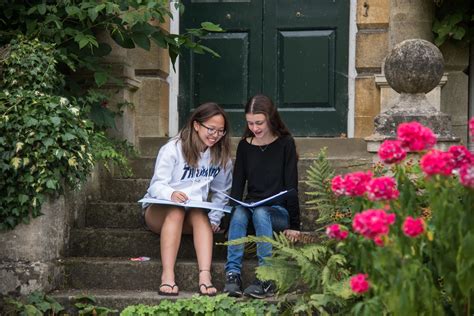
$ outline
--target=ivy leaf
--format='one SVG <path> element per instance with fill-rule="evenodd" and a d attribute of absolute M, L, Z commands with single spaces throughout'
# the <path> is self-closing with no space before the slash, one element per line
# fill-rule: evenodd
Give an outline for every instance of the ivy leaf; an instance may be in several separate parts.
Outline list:
<path fill-rule="evenodd" d="M 54 144 L 54 140 L 51 138 L 47 138 L 43 140 L 42 141 L 43 145 L 46 147 L 48 147 Z"/>
<path fill-rule="evenodd" d="M 17 142 L 15 146 L 15 152 L 17 153 L 23 148 L 24 144 L 23 142 Z"/>
<path fill-rule="evenodd" d="M 21 204 L 25 204 L 29 199 L 29 197 L 27 195 L 23 194 L 19 194 L 18 196 L 18 200 L 20 203 Z"/>
<path fill-rule="evenodd" d="M 202 28 L 207 31 L 212 32 L 221 32 L 225 31 L 220 27 L 220 25 L 212 23 L 213 22 L 202 22 L 201 25 Z"/>
<path fill-rule="evenodd" d="M 68 15 L 71 16 L 77 15 L 82 11 L 76 6 L 66 6 L 65 10 Z"/>
<path fill-rule="evenodd" d="M 67 141 L 66 142 L 71 140 L 77 138 L 77 137 L 69 133 L 66 133 L 61 136 L 61 137 L 63 141 Z"/>
<path fill-rule="evenodd" d="M 51 189 L 55 189 L 56 187 L 56 185 L 57 181 L 55 180 L 49 179 L 48 181 L 47 179 L 46 186 L 47 188 Z"/>
<path fill-rule="evenodd" d="M 51 117 L 50 120 L 51 123 L 53 123 L 53 125 L 58 126 L 60 124 L 61 120 L 59 117 L 55 116 L 56 117 Z"/>
<path fill-rule="evenodd" d="M 21 163 L 21 159 L 17 157 L 14 157 L 10 162 L 10 163 L 14 168 L 16 170 L 20 167 Z"/>
<path fill-rule="evenodd" d="M 38 12 L 42 15 L 44 15 L 46 12 L 46 5 L 47 4 L 43 3 L 37 6 L 38 8 Z"/>

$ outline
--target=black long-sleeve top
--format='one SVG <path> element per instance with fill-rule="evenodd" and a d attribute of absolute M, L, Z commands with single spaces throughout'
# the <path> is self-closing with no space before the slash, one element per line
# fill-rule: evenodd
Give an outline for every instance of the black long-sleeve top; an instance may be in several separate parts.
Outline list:
<path fill-rule="evenodd" d="M 290 135 L 280 137 L 270 144 L 263 146 L 254 145 L 249 143 L 243 138 L 239 143 L 237 149 L 236 159 L 234 167 L 231 195 L 235 199 L 242 200 L 246 183 L 247 185 L 247 195 L 243 201 L 250 202 L 258 201 L 278 193 L 284 190 L 294 189 L 297 194 L 292 194 L 284 201 L 279 203 L 288 210 L 289 216 L 290 228 L 300 230 L 300 213 L 298 197 L 298 180 L 297 161 L 298 159 L 294 140 Z"/>

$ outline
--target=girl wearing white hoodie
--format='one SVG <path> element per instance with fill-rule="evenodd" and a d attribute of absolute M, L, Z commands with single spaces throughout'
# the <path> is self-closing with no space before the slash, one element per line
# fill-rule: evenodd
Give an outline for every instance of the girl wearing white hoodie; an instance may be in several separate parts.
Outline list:
<path fill-rule="evenodd" d="M 232 182 L 232 166 L 230 148 L 230 139 L 227 132 L 229 127 L 227 116 L 223 109 L 215 103 L 204 103 L 197 108 L 179 134 L 160 149 L 157 158 L 153 177 L 145 197 L 149 197 L 170 200 L 177 202 L 184 202 L 188 200 L 209 201 L 220 204 L 226 204 L 227 200 L 220 192 L 228 192 Z M 199 269 L 199 292 L 203 295 L 215 295 L 217 291 L 211 282 L 211 269 L 213 238 L 213 233 L 219 230 L 220 221 L 224 214 L 220 211 L 159 204 L 143 204 L 146 225 L 154 232 L 160 234 L 160 244 L 162 268 L 161 284 L 159 288 L 159 295 L 178 295 L 179 289 L 175 282 L 174 268 L 179 247 L 182 233 L 192 233 Z"/>

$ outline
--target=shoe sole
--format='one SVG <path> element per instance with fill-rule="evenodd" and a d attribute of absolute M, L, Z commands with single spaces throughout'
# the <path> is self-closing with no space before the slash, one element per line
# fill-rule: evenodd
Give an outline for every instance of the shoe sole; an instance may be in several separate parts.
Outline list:
<path fill-rule="evenodd" d="M 223 292 L 223 293 L 228 295 L 229 297 L 233 297 L 237 298 L 242 297 L 243 293 L 241 292 Z"/>
<path fill-rule="evenodd" d="M 252 293 L 244 293 L 245 296 L 259 299 L 262 299 L 274 296 L 276 294 L 272 293 L 260 295 Z"/>

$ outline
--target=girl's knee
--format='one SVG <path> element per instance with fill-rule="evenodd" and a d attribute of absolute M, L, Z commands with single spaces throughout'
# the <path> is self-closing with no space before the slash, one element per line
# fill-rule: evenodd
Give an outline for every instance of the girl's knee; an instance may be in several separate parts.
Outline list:
<path fill-rule="evenodd" d="M 270 208 L 266 207 L 258 207 L 256 208 L 255 208 L 252 214 L 252 219 L 254 222 L 258 222 L 263 220 L 266 221 L 271 220 Z"/>
<path fill-rule="evenodd" d="M 248 223 L 249 216 L 249 212 L 246 208 L 242 207 L 236 207 L 232 215 L 231 222 L 232 223 Z"/>

